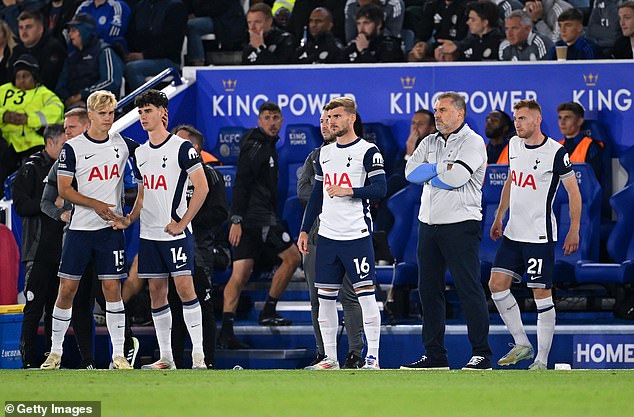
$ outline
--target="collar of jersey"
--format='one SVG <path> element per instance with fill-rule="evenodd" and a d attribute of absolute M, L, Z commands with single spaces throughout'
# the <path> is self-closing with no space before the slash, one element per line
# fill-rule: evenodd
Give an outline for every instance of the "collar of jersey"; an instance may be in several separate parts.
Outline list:
<path fill-rule="evenodd" d="M 337 147 L 340 148 L 346 148 L 354 145 L 358 143 L 361 139 L 362 138 L 358 137 L 354 141 L 348 144 L 342 145 L 338 143 L 335 142 Z"/>
<path fill-rule="evenodd" d="M 150 148 L 155 149 L 157 149 L 161 147 L 166 143 L 167 143 L 172 136 L 171 132 L 164 141 L 157 145 L 152 144 L 150 140 L 149 142 L 149 138 L 148 141 Z"/>
<path fill-rule="evenodd" d="M 448 141 L 451 135 L 457 135 L 460 130 L 466 125 L 466 122 L 462 121 L 464 122 L 455 130 L 448 135 L 446 139 L 439 131 L 438 134 L 439 136 L 444 139 Z"/>
<path fill-rule="evenodd" d="M 89 136 L 88 131 L 84 132 L 84 136 L 90 141 L 97 144 L 102 144 L 106 142 L 110 139 L 109 134 L 108 136 L 105 140 L 101 140 L 101 141 L 94 139 L 93 138 Z"/>
<path fill-rule="evenodd" d="M 545 137 L 543 142 L 541 144 L 535 145 L 526 145 L 524 142 L 524 146 L 527 148 L 525 149 L 536 149 L 544 145 L 548 140 L 549 139 L 547 135 L 542 132 L 542 135 L 543 133 Z"/>

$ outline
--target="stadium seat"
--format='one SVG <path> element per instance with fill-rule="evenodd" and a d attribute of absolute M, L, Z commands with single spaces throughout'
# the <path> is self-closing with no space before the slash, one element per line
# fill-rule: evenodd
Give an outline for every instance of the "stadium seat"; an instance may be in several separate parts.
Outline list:
<path fill-rule="evenodd" d="M 239 147 L 240 140 L 247 129 L 240 127 L 224 127 L 219 130 L 218 138 L 216 143 L 213 148 L 209 150 L 216 157 L 225 165 L 236 165 L 237 163 L 240 150 Z"/>
<path fill-rule="evenodd" d="M 575 270 L 577 282 L 606 284 L 613 283 L 634 283 L 634 214 L 631 209 L 634 205 L 634 185 L 630 184 L 612 197 L 610 202 L 617 215 L 617 222 L 608 239 L 607 245 L 608 253 L 617 262 L 613 263 L 599 263 L 583 261 L 576 262 Z"/>
<path fill-rule="evenodd" d="M 227 197 L 227 201 L 230 208 L 232 201 L 232 191 L 237 171 L 237 166 L 231 165 L 225 165 L 223 166 L 218 166 L 214 168 L 223 176 L 225 184 Z"/>
<path fill-rule="evenodd" d="M 20 266 L 20 256 L 19 247 L 14 238 L 11 231 L 5 226 L 0 223 L 0 264 L 3 268 L 0 268 L 0 305 L 9 305 L 17 303 L 18 285 L 18 278 Z"/>
<path fill-rule="evenodd" d="M 620 163 L 626 171 L 628 175 L 626 185 L 630 185 L 634 183 L 634 146 L 631 146 L 624 152 L 619 159 Z"/>
<path fill-rule="evenodd" d="M 12 200 L 12 188 L 13 182 L 14 182 L 17 175 L 17 172 L 18 171 L 14 172 L 6 178 L 3 185 L 4 189 L 4 198 L 7 200 Z"/>
<path fill-rule="evenodd" d="M 296 241 L 299 235 L 301 225 L 303 218 L 304 208 L 301 203 L 298 197 L 295 195 L 287 199 L 285 203 L 283 212 L 282 219 L 287 222 L 288 228 L 293 241 Z"/>
<path fill-rule="evenodd" d="M 560 186 L 555 197 L 553 208 L 558 224 L 557 231 L 558 239 L 555 249 L 555 263 L 554 282 L 575 282 L 575 266 L 578 261 L 597 261 L 599 254 L 601 198 L 602 190 L 591 167 L 586 164 L 573 164 L 581 194 L 582 202 L 582 210 L 580 222 L 580 238 L 579 249 L 571 255 L 564 256 L 563 246 L 570 224 L 569 207 L 567 193 L 563 185 Z"/>
<path fill-rule="evenodd" d="M 386 175 L 388 176 L 393 173 L 393 171 L 399 151 L 399 147 L 393 136 L 391 129 L 386 125 L 379 123 L 364 123 L 364 139 L 372 143 L 375 143 L 381 152 L 385 162 Z"/>
<path fill-rule="evenodd" d="M 284 204 L 288 198 L 296 195 L 297 185 L 297 175 L 298 171 L 303 165 L 309 153 L 321 144 L 322 140 L 320 132 L 318 128 L 312 125 L 306 124 L 292 124 L 287 126 L 284 138 L 284 142 L 278 151 L 278 163 L 279 167 L 278 184 L 278 209 L 280 213 L 284 213 Z"/>
<path fill-rule="evenodd" d="M 503 187 L 508 175 L 508 165 L 496 165 L 492 164 L 487 167 L 482 190 L 482 239 L 480 249 L 481 271 L 481 278 L 482 282 L 488 282 L 492 266 L 499 246 L 502 240 L 494 241 L 490 238 L 490 230 L 495 218 L 496 212 L 500 199 Z"/>

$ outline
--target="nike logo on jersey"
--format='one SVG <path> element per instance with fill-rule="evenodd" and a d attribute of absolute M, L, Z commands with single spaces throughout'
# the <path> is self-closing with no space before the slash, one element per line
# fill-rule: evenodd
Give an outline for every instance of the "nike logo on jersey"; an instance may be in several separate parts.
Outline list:
<path fill-rule="evenodd" d="M 178 269 L 179 269 L 185 266 L 187 264 L 182 264 L 180 265 L 176 265 L 175 268 Z"/>
<path fill-rule="evenodd" d="M 146 161 L 142 163 L 138 166 L 140 167 L 146 164 L 148 161 Z"/>
<path fill-rule="evenodd" d="M 91 158 L 97 154 L 93 154 L 91 155 L 85 155 L 85 158 L 86 160 Z"/>
<path fill-rule="evenodd" d="M 199 324 L 195 324 L 190 327 L 192 328 L 198 327 L 201 325 Z"/>
<path fill-rule="evenodd" d="M 543 276 L 533 276 L 529 278 L 532 280 L 534 280 L 539 279 Z"/>
<path fill-rule="evenodd" d="M 124 268 L 122 267 L 118 267 L 116 271 L 118 272 L 122 272 Z"/>
<path fill-rule="evenodd" d="M 331 160 L 326 160 L 321 163 L 324 164 L 330 161 Z"/>
<path fill-rule="evenodd" d="M 513 157 L 509 157 L 509 159 L 514 159 L 518 158 L 515 156 Z"/>
<path fill-rule="evenodd" d="M 360 280 L 361 279 L 365 279 L 369 274 L 365 274 L 363 275 L 359 275 Z"/>

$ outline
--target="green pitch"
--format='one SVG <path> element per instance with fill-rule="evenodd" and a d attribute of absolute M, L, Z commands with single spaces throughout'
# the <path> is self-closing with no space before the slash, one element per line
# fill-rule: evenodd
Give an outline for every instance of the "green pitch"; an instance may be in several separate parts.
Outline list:
<path fill-rule="evenodd" d="M 634 371 L 500 371 L 478 372 L 452 371 L 445 372 L 387 371 L 155 371 L 5 371 L 0 371 L 0 407 L 7 400 L 87 400 L 102 401 L 102 416 L 205 416 L 278 417 L 305 416 L 338 417 L 357 416 L 406 417 L 457 416 L 510 417 L 522 416 L 541 417 L 634 416 Z"/>

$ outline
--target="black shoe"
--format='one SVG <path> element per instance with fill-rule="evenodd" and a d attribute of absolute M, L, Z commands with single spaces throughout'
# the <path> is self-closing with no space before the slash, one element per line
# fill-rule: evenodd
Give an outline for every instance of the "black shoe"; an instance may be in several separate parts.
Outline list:
<path fill-rule="evenodd" d="M 317 352 L 315 357 L 314 360 L 306 367 L 311 367 L 317 364 L 327 357 L 324 354 Z"/>
<path fill-rule="evenodd" d="M 125 356 L 131 366 L 134 367 L 136 359 L 139 349 L 139 340 L 135 337 L 130 337 L 125 340 L 124 345 L 124 350 Z"/>
<path fill-rule="evenodd" d="M 242 342 L 234 336 L 220 336 L 217 342 L 217 349 L 229 349 L 233 350 L 238 349 L 249 349 L 250 346 Z"/>
<path fill-rule="evenodd" d="M 492 368 L 490 359 L 483 356 L 473 355 L 469 361 L 461 370 L 491 370 Z"/>
<path fill-rule="evenodd" d="M 436 360 L 432 359 L 425 355 L 423 355 L 419 360 L 414 362 L 410 364 L 404 365 L 399 368 L 402 370 L 449 370 L 448 362 L 445 360 Z"/>
<path fill-rule="evenodd" d="M 351 352 L 347 355 L 343 368 L 346 369 L 358 369 L 362 368 L 365 364 L 365 361 L 361 357 L 357 355 L 353 352 Z"/>
<path fill-rule="evenodd" d="M 272 315 L 266 315 L 260 314 L 259 321 L 260 326 L 288 326 L 292 325 L 292 321 L 288 319 L 283 317 L 276 313 Z"/>

